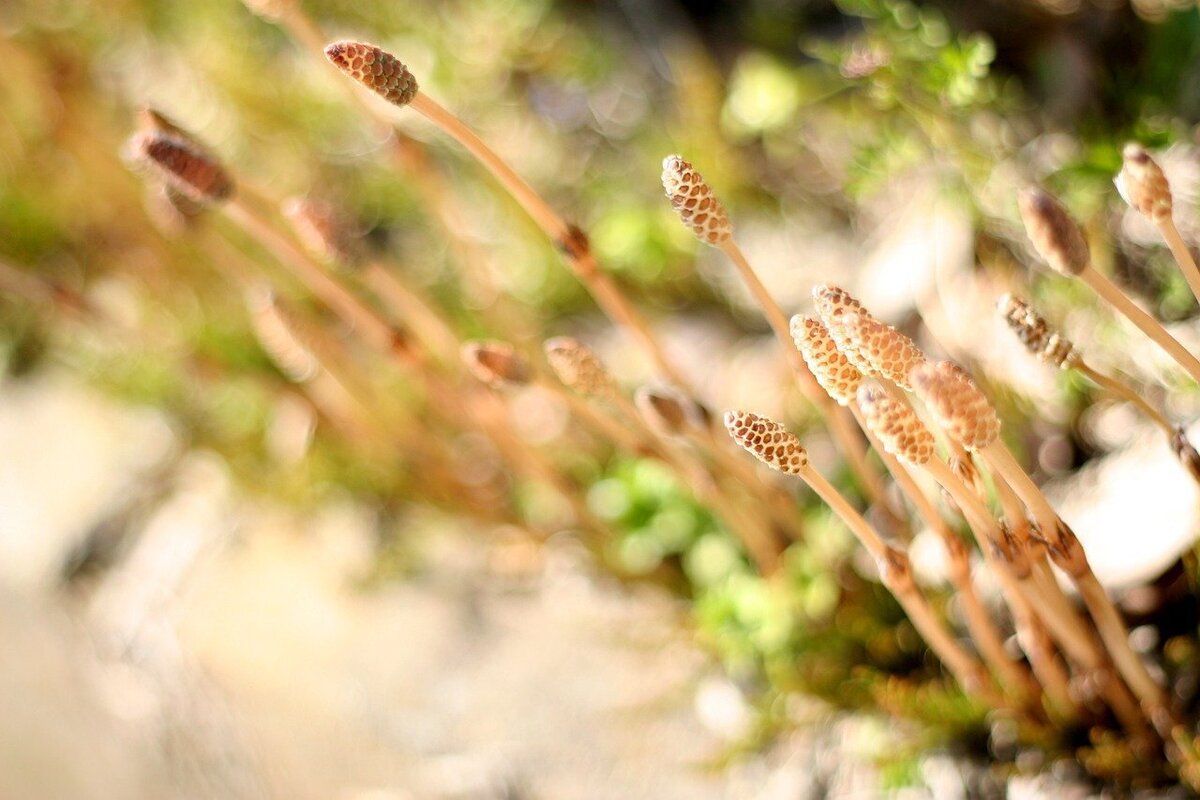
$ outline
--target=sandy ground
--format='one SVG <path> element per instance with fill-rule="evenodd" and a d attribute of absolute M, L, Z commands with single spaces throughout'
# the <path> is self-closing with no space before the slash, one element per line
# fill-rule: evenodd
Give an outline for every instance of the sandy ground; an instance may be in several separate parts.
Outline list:
<path fill-rule="evenodd" d="M 715 764 L 749 728 L 751 715 L 742 695 L 690 641 L 683 607 L 658 591 L 622 588 L 595 573 L 567 541 L 536 552 L 511 543 L 482 546 L 476 535 L 425 519 L 411 521 L 417 567 L 410 579 L 364 587 L 375 535 L 372 515 L 348 502 L 305 516 L 245 500 L 213 456 L 174 453 L 169 429 L 157 415 L 116 408 L 61 375 L 0 387 L 0 714 L 0 799 L 251 798 L 755 798 L 871 797 L 879 791 L 866 757 L 883 740 L 878 722 L 847 720 L 820 727 L 722 770 Z M 72 586 L 60 577 L 73 552 L 110 539 L 121 542 L 103 570 Z"/>
<path fill-rule="evenodd" d="M 370 512 L 348 501 L 307 515 L 249 500 L 232 485 L 219 460 L 205 453 L 178 453 L 168 424 L 156 414 L 115 407 L 63 375 L 0 386 L 0 719 L 0 800 L 131 800 L 143 798 L 280 798 L 350 800 L 553 798 L 745 798 L 791 800 L 884 797 L 872 759 L 887 746 L 894 726 L 879 719 L 836 717 L 797 699 L 798 730 L 765 750 L 717 767 L 753 725 L 748 701 L 690 638 L 685 607 L 659 591 L 616 586 L 565 540 L 536 551 L 512 539 L 486 539 L 433 517 L 413 516 L 400 533 L 411 541 L 411 576 L 367 585 L 378 523 Z M 922 788 L 899 791 L 902 798 L 964 798 L 967 767 L 934 755 L 920 768 Z M 1082 788 L 1045 776 L 1010 781 L 1006 796 L 1016 799 L 1088 797 Z M 62 575 L 81 550 L 102 554 L 104 566 L 69 584 Z M 1150 469 L 1146 448 L 1161 448 L 1152 442 L 1131 447 L 1134 467 Z M 1083 477 L 1101 484 L 1118 465 Z"/>

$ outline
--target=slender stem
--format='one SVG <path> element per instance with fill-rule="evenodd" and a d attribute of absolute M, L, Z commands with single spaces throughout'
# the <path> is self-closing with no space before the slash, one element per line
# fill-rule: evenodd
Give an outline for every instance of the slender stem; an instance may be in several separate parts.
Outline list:
<path fill-rule="evenodd" d="M 1007 450 L 997 440 L 981 451 L 988 461 L 1008 482 L 1034 514 L 1042 529 L 1042 535 L 1050 541 L 1051 553 L 1075 583 L 1117 668 L 1148 712 L 1156 727 L 1170 723 L 1171 719 L 1164 690 L 1151 677 L 1144 664 L 1129 644 L 1128 631 L 1115 606 L 1096 578 L 1078 541 L 1061 520 L 1037 487 Z"/>
<path fill-rule="evenodd" d="M 1050 592 L 1039 580 L 1038 566 L 1035 562 L 1031 574 L 1016 582 L 1018 589 L 1012 595 L 1020 594 L 1027 605 L 1038 615 L 1049 631 L 1068 654 L 1094 676 L 1098 686 L 1123 726 L 1132 733 L 1139 735 L 1146 729 L 1145 719 L 1137 703 L 1110 669 L 1110 661 L 1098 644 L 1088 633 L 1088 628 L 1063 598 L 1060 603 L 1061 592 L 1056 587 Z M 980 500 L 958 480 L 943 462 L 935 459 L 926 464 L 930 472 L 947 490 L 967 515 L 975 532 L 986 531 L 985 537 L 998 539 L 1002 533 Z M 1006 565 L 1001 564 L 1000 576 L 1007 572 Z M 1016 608 L 1015 603 L 1010 596 L 1010 608 Z"/>
<path fill-rule="evenodd" d="M 1156 319 L 1135 304 L 1112 282 L 1093 268 L 1087 266 L 1079 276 L 1105 300 L 1127 318 L 1165 351 L 1196 380 L 1200 382 L 1200 361 L 1194 356 L 1177 340 L 1170 335 Z"/>
<path fill-rule="evenodd" d="M 731 237 L 719 246 L 720 248 L 731 261 L 762 311 L 776 336 L 788 352 L 796 349 L 792 342 L 789 319 L 762 282 L 741 249 Z M 819 391 L 820 387 L 810 373 L 809 379 Z"/>
<path fill-rule="evenodd" d="M 895 596 L 918 632 L 937 656 L 947 667 L 968 693 L 976 694 L 991 705 L 1004 706 L 1004 701 L 991 686 L 982 667 L 953 637 L 933 611 L 924 595 L 910 582 L 906 585 L 891 587 Z"/>
<path fill-rule="evenodd" d="M 1155 220 L 1155 224 L 1170 250 L 1197 300 L 1200 301 L 1200 269 L 1197 265 L 1187 245 L 1183 240 L 1171 216 L 1167 215 Z"/>
<path fill-rule="evenodd" d="M 1024 594 L 1019 591 L 1009 591 L 1009 585 L 1016 586 L 1016 582 L 1004 565 L 995 564 L 994 557 L 988 561 L 993 564 L 1012 612 L 1019 642 L 1027 655 L 1033 672 L 1045 691 L 1052 715 L 1065 720 L 1079 718 L 1080 708 L 1071 695 L 1067 670 L 1057 656 L 1051 637 L 1041 620 L 1037 618 Z"/>
<path fill-rule="evenodd" d="M 817 471 L 810 466 L 804 469 L 802 477 L 820 498 L 841 518 L 872 556 L 878 560 L 885 559 L 890 549 L 873 527 L 859 514 L 840 492 Z"/>
<path fill-rule="evenodd" d="M 670 361 L 648 325 L 636 311 L 606 273 L 601 271 L 582 232 L 564 222 L 537 193 L 478 136 L 450 112 L 419 91 L 410 105 L 463 147 L 494 176 L 560 249 L 578 277 L 608 316 L 641 344 L 661 373 L 680 387 L 689 388 L 688 383 Z"/>
<path fill-rule="evenodd" d="M 1169 438 L 1174 437 L 1176 433 L 1176 429 L 1164 415 L 1137 392 L 1123 382 L 1109 375 L 1099 372 L 1080 360 L 1074 367 L 1094 383 L 1119 399 L 1132 403 L 1146 416 L 1159 426 Z"/>
<path fill-rule="evenodd" d="M 571 238 L 571 231 L 568 225 L 560 218 L 531 186 L 526 182 L 476 134 L 449 111 L 422 92 L 418 92 L 409 105 L 446 133 L 453 138 L 486 168 L 487 168 L 540 227 L 558 244 L 566 244 Z"/>
<path fill-rule="evenodd" d="M 263 216 L 244 201 L 234 200 L 222 206 L 227 216 L 241 227 L 293 272 L 317 297 L 357 330 L 367 342 L 407 367 L 416 367 L 420 378 L 431 397 L 431 406 L 450 419 L 468 419 L 484 430 L 504 458 L 520 470 L 556 488 L 571 503 L 577 522 L 602 536 L 607 530 L 580 499 L 578 491 L 566 481 L 538 455 L 516 441 L 504 423 L 459 400 L 458 393 L 433 372 L 425 367 L 423 354 L 413 348 L 403 332 L 395 328 L 374 309 L 330 275 L 288 239 L 275 230 Z"/>
<path fill-rule="evenodd" d="M 802 471 L 801 476 L 826 504 L 830 506 L 851 530 L 880 566 L 881 578 L 898 600 L 916 629 L 934 652 L 967 691 L 978 695 L 990 704 L 1000 706 L 1004 703 L 991 686 L 983 667 L 962 648 L 932 611 L 926 599 L 913 582 L 907 558 L 902 552 L 886 544 L 874 529 L 821 474 L 810 466 Z"/>
<path fill-rule="evenodd" d="M 412 329 L 415 335 L 419 338 L 444 361 L 448 362 L 456 358 L 459 345 L 459 338 L 441 316 L 394 272 L 378 262 L 372 262 L 363 269 L 363 279 L 395 317 Z"/>
<path fill-rule="evenodd" d="M 227 217 L 248 233 L 280 262 L 291 269 L 293 273 L 312 293 L 354 327 L 372 344 L 389 352 L 394 352 L 402 334 L 364 301 L 346 288 L 270 225 L 260 213 L 241 200 L 234 200 L 222 206 Z"/>
<path fill-rule="evenodd" d="M 1055 637 L 1072 656 L 1092 668 L 1102 663 L 1095 645 L 1086 634 L 1086 630 L 1072 611 L 1057 604 L 1046 603 L 1028 578 L 1020 580 L 1026 591 L 1034 594 L 1029 600 L 1036 600 L 1035 608 Z M 932 459 L 924 465 L 932 477 L 945 488 L 967 517 L 972 529 L 976 534 L 981 549 L 989 549 L 1003 546 L 1003 534 L 988 510 L 976 495 L 969 490 L 952 472 L 946 464 L 938 459 Z"/>
<path fill-rule="evenodd" d="M 731 237 L 719 246 L 732 262 L 766 318 L 782 348 L 802 392 L 821 414 L 844 456 L 871 501 L 885 510 L 900 531 L 905 529 L 904 515 L 889 502 L 884 484 L 880 476 L 867 459 L 862 437 L 855 430 L 845 413 L 820 386 L 804 361 L 791 336 L 789 319 L 762 282 L 739 246 Z"/>
<path fill-rule="evenodd" d="M 1023 701 L 1036 697 L 1040 692 L 1028 672 L 1023 669 L 1010 657 L 1005 649 L 1003 639 L 979 597 L 971 577 L 969 552 L 962 541 L 958 539 L 906 467 L 879 442 L 864 419 L 857 403 L 851 403 L 850 408 L 886 467 L 927 526 L 938 535 L 943 544 L 949 564 L 949 578 L 961 601 L 967 628 L 986 663 L 1003 685 L 1019 699 Z"/>
<path fill-rule="evenodd" d="M 542 374 L 538 374 L 534 379 L 534 383 L 563 402 L 574 415 L 589 428 L 619 448 L 631 454 L 639 454 L 651 446 L 647 441 L 609 416 L 599 411 L 588 401 Z"/>

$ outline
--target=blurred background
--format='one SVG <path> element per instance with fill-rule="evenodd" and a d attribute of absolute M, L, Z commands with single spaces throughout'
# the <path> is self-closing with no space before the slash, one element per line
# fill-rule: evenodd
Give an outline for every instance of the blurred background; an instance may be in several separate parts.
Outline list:
<path fill-rule="evenodd" d="M 278 17 L 287 1 L 9 0 L 0 4 L 0 643 L 0 798 L 576 798 L 1085 796 L 1093 789 L 1069 748 L 1024 749 L 941 682 L 900 611 L 856 562 L 850 536 L 809 493 L 793 486 L 807 536 L 785 553 L 782 579 L 762 579 L 716 518 L 659 462 L 617 449 L 574 425 L 559 398 L 535 387 L 504 394 L 503 424 L 555 467 L 609 533 L 598 546 L 573 529 L 570 504 L 552 486 L 511 473 L 479 433 L 446 424 L 420 389 L 365 350 L 254 240 L 219 216 L 170 198 L 129 163 L 124 143 L 149 105 L 202 140 L 243 184 L 270 198 L 304 197 L 339 207 L 368 252 L 431 302 L 461 338 L 499 338 L 534 356 L 547 336 L 572 335 L 593 346 L 624 388 L 656 382 L 650 363 L 607 322 L 551 244 L 489 176 L 415 113 L 385 109 L 420 154 L 396 167 L 387 134 L 353 102 L 343 77 Z M 567 218 L 586 230 L 598 261 L 651 322 L 711 410 L 745 407 L 788 421 L 821 469 L 855 492 L 814 412 L 796 393 L 766 323 L 719 252 L 700 246 L 674 216 L 658 182 L 663 156 L 681 152 L 701 170 L 728 207 L 743 248 L 787 312 L 810 312 L 812 285 L 837 282 L 934 352 L 970 364 L 1001 403 L 1010 442 L 1060 499 L 1103 581 L 1143 612 L 1169 610 L 1178 629 L 1149 631 L 1183 681 L 1196 683 L 1194 601 L 1185 596 L 1196 526 L 1196 489 L 1152 428 L 1081 381 L 1030 359 L 991 310 L 1005 290 L 1028 294 L 1104 368 L 1126 373 L 1181 424 L 1196 418 L 1200 396 L 1162 354 L 1078 287 L 1039 269 L 1016 217 L 1016 188 L 1034 179 L 1055 190 L 1086 224 L 1097 263 L 1191 346 L 1199 344 L 1192 295 L 1151 226 L 1126 208 L 1111 186 L 1124 141 L 1142 141 L 1167 170 L 1184 239 L 1199 237 L 1200 13 L 1186 0 L 1010 0 L 1006 2 L 554 0 L 301 1 L 310 33 L 373 42 L 402 58 L 428 93 L 472 126 Z M 297 366 L 262 329 L 264 285 L 313 330 Z M 917 538 L 913 558 L 934 583 L 943 577 Z"/>

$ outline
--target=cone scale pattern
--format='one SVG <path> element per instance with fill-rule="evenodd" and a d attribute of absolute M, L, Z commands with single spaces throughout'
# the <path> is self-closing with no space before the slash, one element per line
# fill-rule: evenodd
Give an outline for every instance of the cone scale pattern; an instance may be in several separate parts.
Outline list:
<path fill-rule="evenodd" d="M 950 436 L 970 450 L 980 450 L 991 444 L 999 435 L 1000 421 L 990 402 L 966 372 L 956 364 L 947 361 L 926 363 L 915 368 L 910 377 L 914 391 L 932 412 L 938 424 Z"/>
<path fill-rule="evenodd" d="M 797 315 L 791 318 L 790 328 L 793 339 L 808 367 L 824 390 L 840 405 L 846 406 L 853 402 L 863 378 L 861 371 L 845 357 L 822 322 L 812 317 Z"/>
<path fill-rule="evenodd" d="M 396 106 L 406 106 L 413 100 L 419 89 L 417 81 L 405 65 L 394 56 L 373 45 L 350 41 L 329 44 L 324 51 L 329 61 L 350 77 Z"/>
<path fill-rule="evenodd" d="M 845 319 L 852 314 L 869 314 L 863 305 L 847 291 L 839 287 L 825 284 L 821 284 L 813 288 L 812 295 L 816 309 L 824 325 L 835 344 L 848 361 L 864 375 L 873 374 L 874 370 L 870 362 L 859 354 L 845 327 Z"/>
<path fill-rule="evenodd" d="M 1022 299 L 1011 294 L 1006 294 L 1000 298 L 997 304 L 997 310 L 1027 349 L 1035 356 L 1041 360 L 1064 369 L 1072 368 L 1080 362 L 1080 356 L 1072 342 L 1051 328 L 1047 321 Z"/>
<path fill-rule="evenodd" d="M 925 464 L 935 455 L 935 441 L 932 434 L 910 407 L 897 401 L 876 387 L 862 386 L 858 392 L 858 402 L 868 426 L 889 453 L 915 467 Z"/>
<path fill-rule="evenodd" d="M 695 170 L 691 163 L 676 154 L 665 158 L 663 162 L 662 181 L 665 192 L 673 208 L 682 220 L 702 242 L 716 246 L 730 239 L 732 235 L 732 228 L 724 208 L 700 173 Z"/>
<path fill-rule="evenodd" d="M 909 375 L 913 368 L 927 361 L 923 351 L 907 336 L 863 311 L 858 313 L 846 313 L 841 316 L 843 332 L 861 361 L 870 364 L 873 373 L 877 374 L 906 390 L 911 390 Z"/>
<path fill-rule="evenodd" d="M 808 464 L 807 453 L 796 436 L 785 429 L 782 425 L 767 418 L 746 411 L 730 411 L 725 414 L 724 424 L 731 437 L 742 447 L 771 468 L 789 475 L 802 475 Z"/>

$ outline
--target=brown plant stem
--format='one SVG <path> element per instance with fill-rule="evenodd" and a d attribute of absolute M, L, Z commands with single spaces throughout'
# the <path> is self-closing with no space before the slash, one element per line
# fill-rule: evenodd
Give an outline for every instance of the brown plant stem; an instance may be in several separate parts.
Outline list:
<path fill-rule="evenodd" d="M 1165 691 L 1150 675 L 1142 661 L 1129 644 L 1128 631 L 1118 611 L 1096 578 L 1075 535 L 1062 521 L 1041 492 L 998 439 L 981 451 L 988 462 L 1014 489 L 1034 515 L 1047 542 L 1050 555 L 1076 585 L 1117 668 L 1139 699 L 1156 728 L 1169 741 L 1173 721 Z"/>
<path fill-rule="evenodd" d="M 1137 704 L 1112 672 L 1106 654 L 1087 633 L 1088 628 L 1069 606 L 1053 602 L 1030 570 L 1030 562 L 1018 552 L 1015 572 L 1004 562 L 998 563 L 997 574 L 1011 610 L 1023 604 L 1029 606 L 1067 653 L 1093 675 L 1117 717 L 1129 731 L 1136 733 L 1146 730 L 1145 720 Z M 934 459 L 925 465 L 931 476 L 944 487 L 967 516 L 985 552 L 1010 550 L 1002 532 L 982 502 L 958 479 L 944 462 Z M 1072 700 L 1068 708 L 1075 707 Z M 1069 696 L 1058 701 L 1069 700 Z"/>
<path fill-rule="evenodd" d="M 1171 215 L 1155 216 L 1154 222 L 1189 285 L 1196 299 L 1200 302 L 1200 269 L 1197 265 L 1187 245 L 1180 234 Z"/>
<path fill-rule="evenodd" d="M 444 363 L 451 363 L 457 356 L 460 343 L 458 337 L 441 316 L 433 310 L 429 303 L 403 281 L 394 271 L 378 261 L 372 261 L 363 268 L 362 275 L 364 281 L 395 317 L 411 328 L 414 334 Z"/>
<path fill-rule="evenodd" d="M 913 580 L 907 557 L 904 553 L 885 543 L 875 530 L 823 476 L 809 465 L 798 474 L 844 522 L 878 563 L 884 584 L 893 592 L 911 621 L 930 647 L 969 694 L 973 694 L 991 705 L 1002 706 L 1004 702 L 992 685 L 983 666 L 961 647 L 938 618 Z"/>
<path fill-rule="evenodd" d="M 597 409 L 585 399 L 538 371 L 533 378 L 534 384 L 563 402 L 574 416 L 589 429 L 618 448 L 631 454 L 636 455 L 654 451 L 654 446 L 646 439 Z"/>
<path fill-rule="evenodd" d="M 453 423 L 470 422 L 481 428 L 497 448 L 503 458 L 520 472 L 553 487 L 569 501 L 578 523 L 598 536 L 607 535 L 608 527 L 592 514 L 580 497 L 578 490 L 544 462 L 540 456 L 518 441 L 496 415 L 460 399 L 458 392 L 427 367 L 427 356 L 415 346 L 406 333 L 394 327 L 377 311 L 331 276 L 270 224 L 263 216 L 243 200 L 233 200 L 221 206 L 227 216 L 291 270 L 318 299 L 333 310 L 369 344 L 405 368 L 415 369 L 417 376 L 430 394 L 431 408 Z"/>
<path fill-rule="evenodd" d="M 850 417 L 823 389 L 812 374 L 795 344 L 791 335 L 789 318 L 768 291 L 734 239 L 728 238 L 718 246 L 731 261 L 762 311 L 785 353 L 789 365 L 804 396 L 818 410 L 868 498 L 886 513 L 898 531 L 906 531 L 905 516 L 889 501 L 883 481 L 868 460 L 863 436 L 856 431 Z"/>
<path fill-rule="evenodd" d="M 469 271 L 468 281 L 474 291 L 483 286 L 491 298 L 501 297 L 489 270 L 487 257 L 477 241 L 463 232 L 468 229 L 466 214 L 442 174 L 432 166 L 423 144 L 404 133 L 373 103 L 347 83 L 337 81 L 351 100 L 386 133 L 390 154 L 398 165 L 410 175 L 421 192 L 429 201 L 443 227 L 449 233 L 449 240 L 463 266 Z M 320 56 L 328 39 L 313 20 L 296 3 L 279 19 L 279 23 L 298 44 L 303 52 L 324 65 Z M 489 304 L 485 314 L 503 330 L 509 330 L 513 322 L 506 309 L 495 309 Z"/>
<path fill-rule="evenodd" d="M 1112 376 L 1099 372 L 1081 360 L 1073 366 L 1082 374 L 1102 389 L 1119 399 L 1133 404 L 1148 418 L 1163 430 L 1169 439 L 1175 436 L 1177 430 L 1166 418 L 1164 414 L 1151 404 L 1140 394 L 1123 382 Z"/>
<path fill-rule="evenodd" d="M 411 349 L 403 342 L 404 334 L 392 325 L 380 314 L 315 263 L 285 236 L 278 232 L 262 214 L 241 199 L 234 199 L 220 207 L 228 217 L 273 255 L 280 263 L 289 268 L 313 295 L 339 315 L 371 345 L 388 353 L 396 353 L 399 347 L 406 355 Z"/>
<path fill-rule="evenodd" d="M 909 471 L 875 436 L 855 402 L 849 407 L 899 487 L 925 523 L 939 538 L 947 555 L 949 580 L 961 602 L 967 628 L 986 664 L 1018 705 L 1026 705 L 1042 692 L 1027 671 L 1010 657 L 1005 649 L 1003 639 L 982 602 L 971 578 L 970 551 L 954 533 Z"/>
<path fill-rule="evenodd" d="M 1122 314 L 1167 353 L 1197 381 L 1200 381 L 1200 361 L 1194 356 L 1177 340 L 1169 334 L 1157 320 L 1134 303 L 1114 284 L 1106 277 L 1088 265 L 1079 273 L 1079 277 L 1107 302 Z"/>
<path fill-rule="evenodd" d="M 647 323 L 628 301 L 609 275 L 601 270 L 582 231 L 565 223 L 536 192 L 479 137 L 456 117 L 419 90 L 409 105 L 462 146 L 494 176 L 556 245 L 564 256 L 576 275 L 589 291 L 605 314 L 636 340 L 649 356 L 659 372 L 678 386 L 691 392 L 691 387 L 669 359 Z"/>

